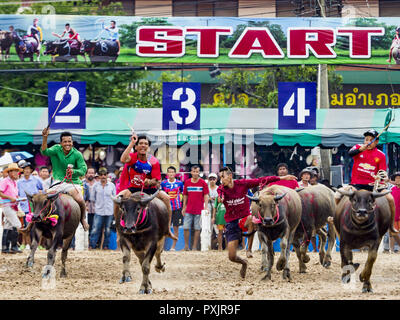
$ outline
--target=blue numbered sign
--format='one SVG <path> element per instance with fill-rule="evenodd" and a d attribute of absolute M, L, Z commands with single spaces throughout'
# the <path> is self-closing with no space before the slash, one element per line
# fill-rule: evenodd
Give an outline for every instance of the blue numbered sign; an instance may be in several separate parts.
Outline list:
<path fill-rule="evenodd" d="M 162 130 L 180 130 L 187 129 L 200 130 L 200 105 L 201 83 L 165 82 L 163 84 L 163 121 Z"/>
<path fill-rule="evenodd" d="M 316 130 L 316 83 L 310 82 L 282 82 L 278 84 L 278 106 L 279 112 L 278 129 L 309 130 Z"/>
<path fill-rule="evenodd" d="M 69 82 L 48 82 L 48 117 L 51 129 L 86 129 L 86 82 L 71 82 L 68 87 Z M 57 110 L 53 120 L 51 121 L 53 114 Z"/>

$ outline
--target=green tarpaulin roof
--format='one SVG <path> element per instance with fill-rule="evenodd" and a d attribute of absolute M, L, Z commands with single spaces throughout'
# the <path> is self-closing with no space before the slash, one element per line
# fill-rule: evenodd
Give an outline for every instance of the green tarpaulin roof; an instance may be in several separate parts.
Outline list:
<path fill-rule="evenodd" d="M 320 145 L 330 147 L 342 145 L 350 146 L 362 142 L 363 138 L 362 134 L 368 129 L 373 128 L 380 132 L 383 128 L 387 109 L 378 110 L 372 109 L 317 109 L 317 130 L 278 130 L 278 109 L 271 109 L 205 108 L 201 110 L 201 131 L 188 130 L 178 132 L 162 130 L 162 109 L 128 108 L 87 108 L 86 123 L 86 129 L 78 130 L 67 130 L 72 132 L 74 140 L 81 144 L 89 144 L 97 142 L 104 145 L 114 145 L 118 143 L 129 144 L 130 130 L 126 122 L 134 128 L 137 133 L 144 133 L 150 136 L 154 144 L 178 142 L 179 145 L 185 142 L 196 143 L 210 141 L 214 143 L 225 143 L 230 142 L 247 144 L 254 142 L 261 145 L 270 145 L 274 143 L 283 146 L 292 146 L 298 144 L 309 147 Z M 40 132 L 47 126 L 48 120 L 47 108 L 18 108 L 0 107 L 0 144 L 9 143 L 15 145 L 23 145 L 28 143 L 41 144 L 42 137 Z M 381 143 L 400 141 L 400 116 L 395 109 L 396 120 L 392 123 L 387 133 L 381 136 Z M 59 134 L 62 130 L 52 130 L 48 140 L 59 142 Z"/>

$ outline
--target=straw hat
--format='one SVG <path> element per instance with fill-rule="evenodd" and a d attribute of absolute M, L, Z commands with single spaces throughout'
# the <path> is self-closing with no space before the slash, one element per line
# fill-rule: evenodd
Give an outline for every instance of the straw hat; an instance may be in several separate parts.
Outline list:
<path fill-rule="evenodd" d="M 2 171 L 5 173 L 6 173 L 13 170 L 18 170 L 20 172 L 24 171 L 20 168 L 18 166 L 16 163 L 12 163 L 10 164 L 9 164 L 7 168 Z"/>

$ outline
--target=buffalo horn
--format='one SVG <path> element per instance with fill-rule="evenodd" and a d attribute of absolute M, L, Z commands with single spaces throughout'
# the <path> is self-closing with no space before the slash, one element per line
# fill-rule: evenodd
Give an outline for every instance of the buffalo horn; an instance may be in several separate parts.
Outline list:
<path fill-rule="evenodd" d="M 157 195 L 158 195 L 159 191 L 158 189 L 153 195 L 145 197 L 144 198 L 140 200 L 141 204 L 146 204 L 153 200 Z"/>
<path fill-rule="evenodd" d="M 121 203 L 122 198 L 121 196 L 117 196 L 113 197 L 115 196 L 110 196 L 114 203 L 119 204 Z"/>
<path fill-rule="evenodd" d="M 250 200 L 255 201 L 259 201 L 259 196 L 252 196 L 254 197 L 247 195 L 246 195 Z"/>
<path fill-rule="evenodd" d="M 383 192 L 372 192 L 372 195 L 374 199 L 384 196 L 392 192 L 390 191 L 392 190 L 387 190 Z"/>
<path fill-rule="evenodd" d="M 274 198 L 275 201 L 278 201 L 282 199 L 287 193 L 286 191 L 285 193 L 278 195 L 277 194 Z"/>
<path fill-rule="evenodd" d="M 55 192 L 57 193 L 53 193 L 47 194 L 47 198 L 50 200 L 57 197 L 59 194 L 59 192 Z"/>
<path fill-rule="evenodd" d="M 345 196 L 352 197 L 354 194 L 354 190 L 350 189 L 352 190 L 344 190 L 338 189 L 337 191 L 341 194 Z"/>

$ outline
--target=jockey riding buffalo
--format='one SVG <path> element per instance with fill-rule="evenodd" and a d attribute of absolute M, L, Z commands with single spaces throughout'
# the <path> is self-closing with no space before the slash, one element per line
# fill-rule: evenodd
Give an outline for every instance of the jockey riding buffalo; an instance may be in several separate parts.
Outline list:
<path fill-rule="evenodd" d="M 45 42 L 46 50 L 42 53 L 45 55 L 50 54 L 52 57 L 52 62 L 64 61 L 68 61 L 73 58 L 78 63 L 78 55 L 83 56 L 86 62 L 86 58 L 83 50 L 81 50 L 78 40 L 65 40 L 61 41 L 57 40 L 58 41 L 49 41 Z"/>
<path fill-rule="evenodd" d="M 331 265 L 331 252 L 335 244 L 336 235 L 333 226 L 328 228 L 328 247 L 325 254 L 325 247 L 327 239 L 327 233 L 325 227 L 328 221 L 328 218 L 334 216 L 336 207 L 335 205 L 334 192 L 323 184 L 317 184 L 305 188 L 301 188 L 297 190 L 300 196 L 302 204 L 302 212 L 301 221 L 295 233 L 293 244 L 295 248 L 297 256 L 299 260 L 300 273 L 304 273 L 306 269 L 306 264 L 310 259 L 307 253 L 308 245 L 313 234 L 318 234 L 320 238 L 319 251 L 320 263 L 327 268 Z"/>
<path fill-rule="evenodd" d="M 34 255 L 38 245 L 41 236 L 47 239 L 50 244 L 47 257 L 47 265 L 54 266 L 56 251 L 59 245 L 62 245 L 62 251 L 61 255 L 62 267 L 60 277 L 66 277 L 65 263 L 67 258 L 67 253 L 76 230 L 80 222 L 81 212 L 80 207 L 72 197 L 66 194 L 54 193 L 56 194 L 36 194 L 32 196 L 26 193 L 28 199 L 33 205 L 33 214 L 30 220 L 34 223 L 32 227 L 33 239 L 31 247 L 31 251 L 26 263 L 27 267 L 32 267 L 34 263 Z M 43 274 L 43 278 L 49 277 L 50 269 Z"/>
<path fill-rule="evenodd" d="M 266 274 L 262 280 L 271 280 L 271 271 L 274 261 L 273 242 L 281 237 L 280 247 L 281 245 L 281 253 L 278 261 L 276 267 L 278 271 L 283 270 L 283 279 L 289 281 L 291 280 L 289 265 L 290 247 L 293 241 L 294 233 L 300 222 L 302 210 L 301 198 L 295 190 L 282 186 L 276 185 L 272 185 L 261 190 L 258 196 L 252 197 L 248 196 L 252 201 L 251 207 L 252 213 L 255 218 L 253 221 L 256 225 L 260 242 L 262 246 L 262 259 L 261 270 L 266 271 Z"/>
<path fill-rule="evenodd" d="M 118 45 L 115 41 L 107 40 L 97 40 L 99 41 L 84 40 L 83 42 L 84 50 L 89 56 L 91 62 L 107 62 L 110 60 L 114 63 L 118 57 Z"/>
<path fill-rule="evenodd" d="M 13 42 L 13 39 L 12 32 L 6 31 L 0 31 L 0 60 L 2 60 L 4 61 L 9 58 L 10 48 Z"/>
<path fill-rule="evenodd" d="M 155 254 L 157 262 L 154 269 L 158 272 L 164 272 L 165 268 L 161 261 L 161 254 L 163 250 L 165 237 L 169 235 L 168 224 L 168 215 L 167 208 L 161 200 L 156 198 L 158 191 L 150 196 L 144 193 L 138 192 L 133 193 L 129 198 L 123 198 L 122 196 L 112 197 L 118 209 L 116 221 L 117 230 L 120 236 L 120 247 L 123 253 L 123 271 L 120 283 L 133 281 L 129 270 L 130 256 L 130 250 L 133 249 L 139 260 L 142 270 L 143 278 L 139 293 L 142 294 L 148 294 L 152 293 L 152 286 L 149 279 L 150 265 Z"/>
<path fill-rule="evenodd" d="M 26 37 L 22 38 L 15 32 L 13 34 L 13 38 L 15 45 L 17 54 L 20 59 L 21 62 L 24 62 L 25 58 L 29 58 L 32 63 L 33 61 L 33 55 L 36 54 L 37 56 L 37 61 L 39 61 L 40 55 L 40 51 L 36 48 L 38 48 L 38 44 L 37 40 L 33 37 L 29 37 L 25 36 Z"/>
<path fill-rule="evenodd" d="M 364 247 L 368 247 L 368 257 L 364 269 L 360 275 L 360 280 L 363 284 L 362 292 L 372 292 L 372 288 L 370 280 L 373 265 L 376 259 L 379 246 L 383 236 L 389 229 L 394 232 L 390 206 L 385 195 L 391 192 L 389 190 L 381 192 L 374 192 L 363 190 L 355 190 L 351 188 L 350 190 L 337 189 L 341 194 L 346 196 L 341 199 L 337 206 L 335 215 L 333 221 L 340 240 L 341 267 L 343 267 L 342 282 L 350 282 L 350 274 L 358 269 L 360 263 L 353 263 L 353 258 L 352 249 L 359 249 Z"/>

